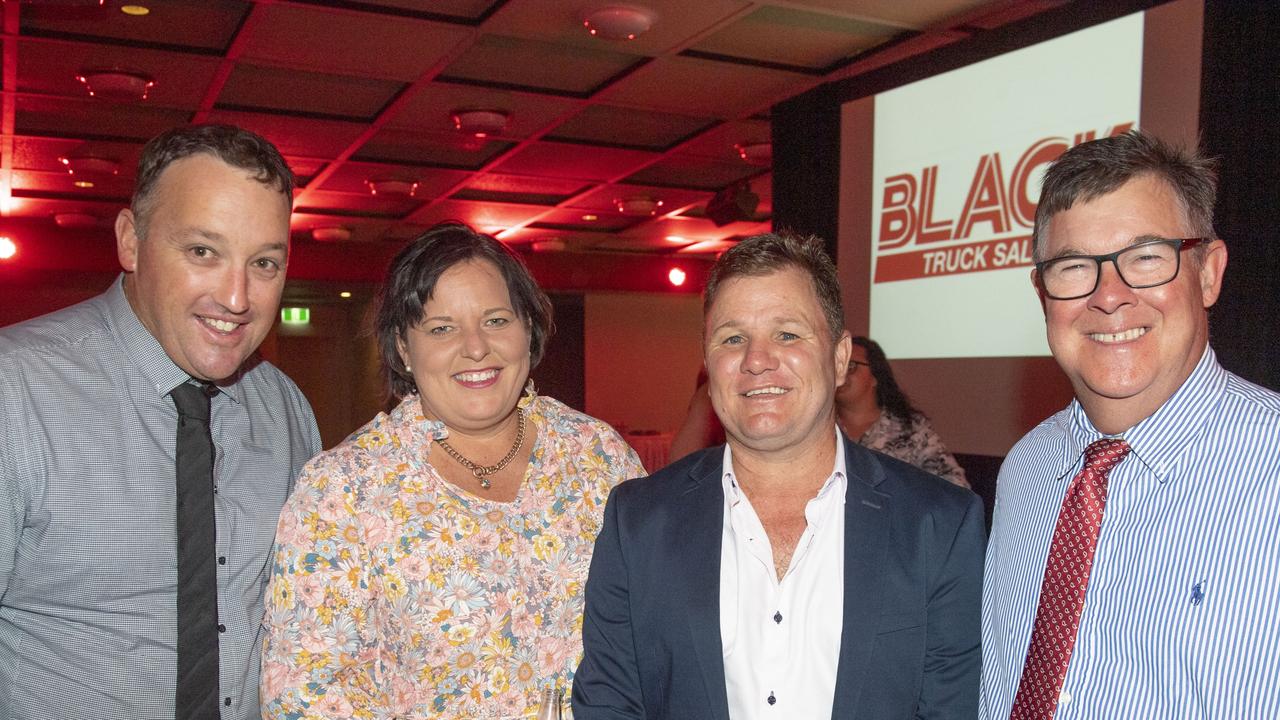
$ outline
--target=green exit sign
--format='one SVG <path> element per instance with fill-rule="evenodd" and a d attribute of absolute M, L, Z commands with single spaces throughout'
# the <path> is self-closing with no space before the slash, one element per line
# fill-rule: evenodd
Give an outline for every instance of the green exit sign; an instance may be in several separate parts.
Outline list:
<path fill-rule="evenodd" d="M 303 307 L 285 307 L 281 309 L 281 323 L 289 325 L 305 325 L 310 323 L 310 312 L 309 308 Z"/>

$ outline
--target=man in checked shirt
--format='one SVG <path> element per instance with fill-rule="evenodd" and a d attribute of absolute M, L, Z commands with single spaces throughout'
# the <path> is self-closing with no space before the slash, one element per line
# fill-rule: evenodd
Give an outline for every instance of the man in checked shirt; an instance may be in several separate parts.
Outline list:
<path fill-rule="evenodd" d="M 121 211 L 116 224 L 118 255 L 124 272 L 104 294 L 75 306 L 0 330 L 0 663 L 0 718 L 257 718 L 262 599 L 278 514 L 300 468 L 320 447 L 314 415 L 298 388 L 277 369 L 254 355 L 277 314 L 288 257 L 292 175 L 276 148 L 259 136 L 230 126 L 208 125 L 171 129 L 143 149 L 131 208 Z M 194 382 L 203 418 L 192 414 L 202 452 L 185 475 L 177 404 Z M 202 495 L 199 502 L 178 502 L 187 488 Z M 196 582 L 179 581 L 194 566 Z"/>

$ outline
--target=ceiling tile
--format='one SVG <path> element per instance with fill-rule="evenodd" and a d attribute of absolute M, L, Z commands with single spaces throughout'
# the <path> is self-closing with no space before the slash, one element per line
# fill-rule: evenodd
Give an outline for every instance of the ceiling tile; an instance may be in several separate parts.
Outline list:
<path fill-rule="evenodd" d="M 305 198 L 305 204 L 301 202 L 295 205 L 295 212 L 306 214 L 329 214 L 339 216 L 362 217 L 377 217 L 391 219 L 399 219 L 408 215 L 423 204 L 424 198 L 402 196 L 374 195 L 368 192 L 354 193 L 329 192 L 318 190 L 309 190 Z"/>
<path fill-rule="evenodd" d="M 543 175 L 561 178 L 572 178 L 587 181 L 606 181 L 623 176 L 642 165 L 652 161 L 658 156 L 652 153 L 634 150 L 599 147 L 557 142 L 537 142 L 515 153 L 494 168 L 498 172 L 528 175 Z"/>
<path fill-rule="evenodd" d="M 207 121 L 213 123 L 230 123 L 260 134 L 276 145 L 282 154 L 306 156 L 316 158 L 333 158 L 346 149 L 365 129 L 364 125 L 344 122 L 225 110 L 215 110 L 207 116 Z"/>
<path fill-rule="evenodd" d="M 343 243 L 364 242 L 379 242 L 384 240 L 395 223 L 389 220 L 377 218 L 362 218 L 295 212 L 291 217 L 291 230 L 293 234 L 294 244 L 291 252 L 295 256 L 307 254 L 308 246 L 332 244 L 313 240 L 310 233 L 313 228 L 322 227 L 342 227 L 352 232 L 352 238 Z"/>
<path fill-rule="evenodd" d="M 718 190 L 760 172 L 762 168 L 749 165 L 739 160 L 735 162 L 722 162 L 703 157 L 693 156 L 673 155 L 649 166 L 626 178 L 627 183 L 689 188 L 708 190 Z"/>
<path fill-rule="evenodd" d="M 747 116 L 781 99 L 798 94 L 817 84 L 818 80 L 801 74 L 687 57 L 664 57 L 655 60 L 601 93 L 600 99 L 615 103 L 663 109 L 679 113 L 734 119 Z"/>
<path fill-rule="evenodd" d="M 569 205 L 575 210 L 596 212 L 601 215 L 618 214 L 616 200 L 632 196 L 648 196 L 663 203 L 659 212 L 666 213 L 675 212 L 684 207 L 705 202 L 712 196 L 712 192 L 622 184 L 615 184 L 598 189 L 573 200 Z"/>
<path fill-rule="evenodd" d="M 488 173 L 477 176 L 466 188 L 479 191 L 518 194 L 522 193 L 535 194 L 572 196 L 580 193 L 589 187 L 579 180 L 534 176 L 509 175 L 496 173 Z"/>
<path fill-rule="evenodd" d="M 60 213 L 80 213 L 92 216 L 95 221 L 94 227 L 104 230 L 104 241 L 107 237 L 114 243 L 114 238 L 110 231 L 119 212 L 127 205 L 127 201 L 104 201 L 88 199 L 75 199 L 71 200 L 15 197 L 10 200 L 10 209 L 12 213 L 20 213 L 24 216 L 49 218 L 51 223 L 54 215 Z"/>
<path fill-rule="evenodd" d="M 218 58 L 155 50 L 52 40 L 35 40 L 21 39 L 18 48 L 18 90 L 31 93 L 88 98 L 88 92 L 75 76 L 86 70 L 109 68 L 141 72 L 155 80 L 144 104 L 194 109 L 198 107 L 219 66 Z M 98 97 L 99 102 L 112 102 Z"/>
<path fill-rule="evenodd" d="M 65 172 L 49 172 L 16 170 L 11 173 L 11 188 L 14 196 L 32 195 L 43 196 L 55 196 L 73 200 L 82 199 L 128 202 L 132 195 L 133 185 L 131 177 L 117 175 L 111 176 L 72 176 Z M 74 182 L 92 182 L 92 187 L 77 187 Z"/>
<path fill-rule="evenodd" d="M 813 69 L 821 69 L 879 44 L 902 32 L 900 27 L 774 6 L 764 6 L 694 45 L 693 50 L 730 56 L 791 65 Z"/>
<path fill-rule="evenodd" d="M 717 123 L 714 119 L 656 112 L 638 109 L 596 104 L 588 107 L 556 128 L 547 138 L 610 144 L 659 151 L 665 150 Z"/>
<path fill-rule="evenodd" d="M 425 225 L 431 225 L 448 220 L 457 220 L 468 224 L 482 232 L 493 234 L 527 221 L 547 211 L 546 207 L 483 202 L 473 202 L 454 200 L 447 200 L 430 204 L 405 219 L 410 222 Z"/>
<path fill-rule="evenodd" d="M 434 165 L 454 168 L 479 169 L 494 157 L 512 147 L 512 143 L 489 139 L 479 139 L 453 132 L 441 133 L 414 132 L 406 130 L 382 129 L 352 156 L 356 160 L 398 164 Z"/>
<path fill-rule="evenodd" d="M 255 8 L 256 17 L 243 40 L 243 58 L 273 64 L 341 75 L 359 75 L 408 81 L 416 80 L 467 38 L 472 31 L 460 26 L 386 15 L 363 13 L 281 3 L 260 3 Z"/>
<path fill-rule="evenodd" d="M 503 4 L 506 0 L 362 0 L 362 5 L 383 8 L 390 12 L 402 12 L 409 14 L 419 13 L 445 16 L 470 21 L 477 21 L 493 7 Z"/>
<path fill-rule="evenodd" d="M 525 138 L 544 130 L 559 118 L 565 116 L 580 106 L 581 101 L 567 98 L 531 94 L 459 84 L 436 82 L 427 84 L 411 91 L 387 122 L 387 127 L 402 129 L 454 132 L 451 111 L 462 108 L 473 108 L 501 110 L 509 114 L 508 124 L 500 137 L 513 138 Z"/>
<path fill-rule="evenodd" d="M 68 99 L 43 96 L 20 96 L 16 98 L 15 131 L 20 134 L 107 138 L 127 138 L 145 141 L 171 127 L 189 122 L 192 113 L 183 110 L 154 106 L 145 103 L 124 104 L 90 98 Z"/>
<path fill-rule="evenodd" d="M 469 178 L 469 174 L 463 171 L 401 166 L 374 163 L 348 162 L 339 166 L 320 187 L 320 190 L 350 193 L 369 193 L 367 181 L 371 179 L 384 178 L 400 179 L 419 183 L 414 196 L 420 199 L 438 198 Z"/>
<path fill-rule="evenodd" d="M 685 46 L 689 40 L 749 7 L 750 3 L 742 0 L 642 0 L 639 4 L 654 11 L 656 20 L 651 28 L 633 41 L 617 42 L 591 36 L 583 26 L 583 10 L 618 4 L 609 0 L 583 0 L 579 2 L 565 2 L 561 0 L 520 0 L 504 4 L 483 26 L 486 32 L 590 48 L 608 48 L 633 54 L 655 56 Z"/>
<path fill-rule="evenodd" d="M 694 138 L 680 147 L 678 151 L 678 155 L 698 155 L 732 163 L 743 162 L 734 145 L 767 142 L 771 142 L 771 124 L 766 120 L 749 119 L 738 121 L 726 122 Z"/>
<path fill-rule="evenodd" d="M 251 6 L 250 2 L 243 0 L 220 0 L 216 3 L 205 0 L 165 0 L 147 4 L 150 11 L 146 16 L 134 16 L 123 13 L 114 2 L 105 6 L 78 9 L 66 7 L 67 3 L 34 4 L 27 2 L 20 5 L 20 25 L 24 33 L 39 34 L 66 34 L 128 42 L 190 47 L 221 52 L 227 48 Z"/>
<path fill-rule="evenodd" d="M 859 0 L 855 3 L 845 0 L 792 0 L 789 5 L 839 13 L 871 21 L 902 25 L 908 28 L 922 30 L 963 14 L 983 5 L 996 4 L 993 0 L 931 0 L 927 2 L 904 2 L 900 0 Z"/>
<path fill-rule="evenodd" d="M 637 56 L 603 48 L 598 49 L 558 45 L 508 36 L 484 35 L 443 71 L 442 75 L 451 79 L 463 79 L 505 87 L 516 86 L 586 96 L 644 59 Z"/>
<path fill-rule="evenodd" d="M 236 65 L 218 97 L 217 107 L 222 108 L 273 110 L 323 115 L 356 121 L 370 121 L 405 87 L 401 82 L 325 74 L 241 63 Z"/>
<path fill-rule="evenodd" d="M 13 151 L 13 168 L 20 170 L 36 170 L 48 172 L 67 172 L 60 160 L 61 156 L 72 154 L 106 158 L 119 162 L 118 174 L 133 178 L 142 144 L 102 141 L 87 142 L 79 139 L 17 136 L 14 140 Z"/>
<path fill-rule="evenodd" d="M 610 213 L 584 213 L 581 209 L 561 208 L 549 212 L 527 227 L 531 229 L 551 230 L 565 232 L 596 233 L 611 233 L 623 230 L 649 220 L 649 218 L 629 217 L 614 211 Z"/>

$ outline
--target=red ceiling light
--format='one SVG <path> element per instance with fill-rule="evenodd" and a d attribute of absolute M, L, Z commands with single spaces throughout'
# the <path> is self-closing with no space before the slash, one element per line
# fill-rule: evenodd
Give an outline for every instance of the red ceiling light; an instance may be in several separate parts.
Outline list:
<path fill-rule="evenodd" d="M 634 217 L 651 216 L 655 215 L 662 206 L 664 202 L 647 195 L 635 195 L 622 198 L 615 199 L 614 203 L 617 209 L 621 214 Z"/>
<path fill-rule="evenodd" d="M 531 243 L 532 250 L 536 252 L 560 252 L 566 250 L 567 244 L 563 239 L 557 238 L 550 238 L 552 239 L 541 240 Z"/>
<path fill-rule="evenodd" d="M 6 236 L 0 236 L 0 260 L 8 260 L 14 257 L 17 253 L 17 245 L 12 239 Z"/>
<path fill-rule="evenodd" d="M 53 218 L 56 225 L 61 228 L 72 229 L 81 229 L 98 227 L 99 219 L 95 216 L 91 214 L 82 212 L 63 212 L 54 214 Z"/>
<path fill-rule="evenodd" d="M 459 109 L 452 112 L 451 116 L 456 129 L 462 132 L 478 138 L 484 138 L 501 133 L 506 127 L 509 117 L 507 112 L 494 109 Z"/>
<path fill-rule="evenodd" d="M 120 162 L 116 159 L 77 150 L 67 155 L 61 156 L 58 159 L 71 175 L 95 175 L 99 176 L 114 175 L 118 173 Z"/>
<path fill-rule="evenodd" d="M 685 282 L 687 278 L 686 272 L 682 269 L 678 267 L 673 267 L 668 274 L 668 279 L 671 284 L 676 287 L 682 286 Z"/>
<path fill-rule="evenodd" d="M 592 36 L 618 41 L 627 41 L 632 40 L 651 28 L 656 18 L 656 14 L 647 8 L 625 5 L 616 5 L 603 7 L 583 14 L 583 25 Z"/>
<path fill-rule="evenodd" d="M 349 228 L 342 226 L 319 226 L 311 229 L 310 233 L 313 240 L 320 242 L 344 242 L 350 240 L 352 236 L 352 232 Z"/>
<path fill-rule="evenodd" d="M 145 100 L 150 89 L 155 85 L 155 81 L 149 76 L 141 72 L 116 68 L 86 70 L 77 75 L 76 79 L 84 85 L 90 96 L 111 100 L 126 101 L 138 101 Z"/>
<path fill-rule="evenodd" d="M 405 198 L 414 196 L 419 185 L 418 181 L 401 178 L 387 177 L 365 180 L 372 195 L 396 198 Z"/>
<path fill-rule="evenodd" d="M 749 164 L 757 166 L 769 166 L 772 162 L 772 146 L 771 142 L 757 142 L 753 143 L 739 143 L 734 146 L 740 158 Z"/>

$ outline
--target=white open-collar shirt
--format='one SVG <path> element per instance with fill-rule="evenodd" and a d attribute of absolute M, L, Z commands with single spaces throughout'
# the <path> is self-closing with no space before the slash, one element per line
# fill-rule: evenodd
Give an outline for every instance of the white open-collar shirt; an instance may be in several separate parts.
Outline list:
<path fill-rule="evenodd" d="M 829 717 L 832 709 L 843 621 L 844 505 L 847 484 L 844 445 L 837 430 L 835 461 L 830 475 L 805 508 L 806 527 L 794 551 L 789 568 L 780 582 L 777 578 L 770 541 L 752 505 L 735 480 L 729 445 L 724 451 L 722 484 L 724 492 L 720 589 L 720 625 L 729 714 L 735 720 L 773 720 Z"/>

